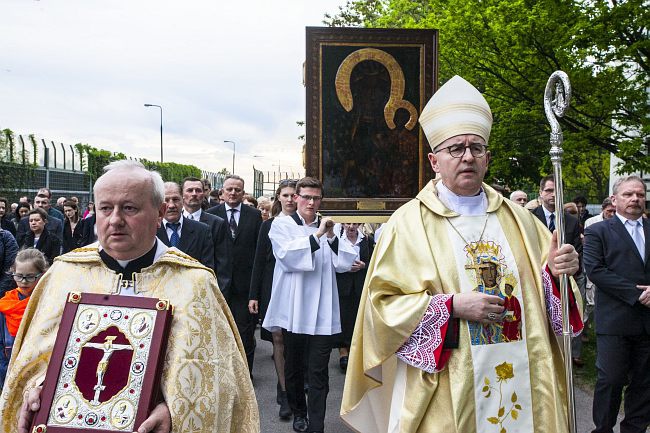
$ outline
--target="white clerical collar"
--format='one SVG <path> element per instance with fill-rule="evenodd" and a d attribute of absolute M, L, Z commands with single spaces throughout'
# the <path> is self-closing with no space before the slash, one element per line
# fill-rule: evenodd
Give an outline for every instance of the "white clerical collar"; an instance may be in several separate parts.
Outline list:
<path fill-rule="evenodd" d="M 157 238 L 155 238 L 156 250 L 153 262 L 155 263 L 169 248 Z M 138 258 L 137 256 L 136 258 L 127 260 L 116 260 L 122 268 L 126 268 L 129 262 Z M 103 250 L 102 246 L 98 243 L 98 249 L 99 251 Z M 150 250 L 146 251 L 149 252 Z M 147 253 L 143 254 L 144 255 Z"/>
<path fill-rule="evenodd" d="M 196 221 L 200 221 L 200 219 L 202 210 L 199 206 L 199 208 L 196 212 L 192 212 L 194 213 L 187 211 L 184 207 L 183 212 L 183 216 L 189 219 L 191 219 Z"/>
<path fill-rule="evenodd" d="M 482 188 L 477 196 L 461 196 L 456 194 L 450 190 L 440 181 L 436 185 L 439 198 L 447 208 L 461 215 L 471 216 L 480 215 L 485 215 L 487 208 L 487 198 Z"/>
<path fill-rule="evenodd" d="M 224 203 L 226 211 L 230 211 L 231 209 L 235 209 L 239 212 L 241 213 L 241 211 L 242 203 L 240 202 L 237 206 L 233 207 L 230 206 L 226 203 Z"/>

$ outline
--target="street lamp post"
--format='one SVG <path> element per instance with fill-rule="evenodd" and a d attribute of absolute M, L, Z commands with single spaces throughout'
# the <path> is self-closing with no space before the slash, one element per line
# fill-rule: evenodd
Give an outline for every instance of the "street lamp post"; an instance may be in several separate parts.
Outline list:
<path fill-rule="evenodd" d="M 162 112 L 163 110 L 161 106 L 160 105 L 152 104 L 144 104 L 145 107 L 156 107 L 160 109 L 160 162 L 163 163 L 163 116 Z"/>
<path fill-rule="evenodd" d="M 232 170 L 232 174 L 235 174 L 235 159 L 236 145 L 234 141 L 226 140 L 224 140 L 224 143 L 231 143 L 233 146 L 233 153 Z"/>

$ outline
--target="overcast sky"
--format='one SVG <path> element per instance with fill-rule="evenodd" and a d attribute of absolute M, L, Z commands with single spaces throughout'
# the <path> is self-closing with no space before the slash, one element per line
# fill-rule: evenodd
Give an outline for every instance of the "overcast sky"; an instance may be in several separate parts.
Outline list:
<path fill-rule="evenodd" d="M 305 119 L 305 90 L 302 84 L 302 64 L 305 58 L 305 26 L 321 26 L 325 12 L 336 13 L 345 0 L 263 0 L 241 1 L 198 0 L 180 1 L 0 0 L 0 128 L 68 144 L 87 143 L 99 148 L 154 160 L 160 159 L 160 114 L 157 108 L 144 108 L 143 103 L 157 104 L 163 107 L 164 161 L 197 165 L 201 169 L 215 171 L 232 166 L 232 145 L 223 141 L 236 141 L 236 172 L 252 182 L 252 165 L 264 170 L 298 170 L 303 174 L 301 155 L 302 143 L 296 138 L 304 132 L 295 122 Z"/>

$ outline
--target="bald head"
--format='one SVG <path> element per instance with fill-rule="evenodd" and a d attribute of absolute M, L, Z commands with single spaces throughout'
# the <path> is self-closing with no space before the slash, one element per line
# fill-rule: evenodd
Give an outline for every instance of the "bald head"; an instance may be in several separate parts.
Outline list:
<path fill-rule="evenodd" d="M 527 193 L 523 191 L 519 190 L 515 190 L 517 191 L 512 192 L 510 196 L 510 200 L 518 204 L 522 207 L 526 205 L 528 199 L 527 198 Z"/>

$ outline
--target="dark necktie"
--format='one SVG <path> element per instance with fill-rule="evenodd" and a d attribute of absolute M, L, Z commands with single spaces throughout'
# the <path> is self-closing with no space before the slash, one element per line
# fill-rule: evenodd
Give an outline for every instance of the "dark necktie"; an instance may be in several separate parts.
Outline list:
<path fill-rule="evenodd" d="M 555 229 L 555 215 L 553 212 L 549 217 L 549 223 L 548 227 L 551 232 L 553 232 Z"/>
<path fill-rule="evenodd" d="M 232 208 L 231 210 L 230 208 L 230 213 L 229 226 L 231 231 L 231 235 L 234 240 L 235 236 L 237 228 L 237 224 L 234 215 L 237 211 L 237 209 Z"/>
<path fill-rule="evenodd" d="M 180 223 L 171 223 L 167 222 L 167 228 L 171 229 L 172 233 L 170 239 L 170 246 L 175 247 L 178 245 L 180 239 L 179 237 L 178 230 L 180 226 Z"/>

